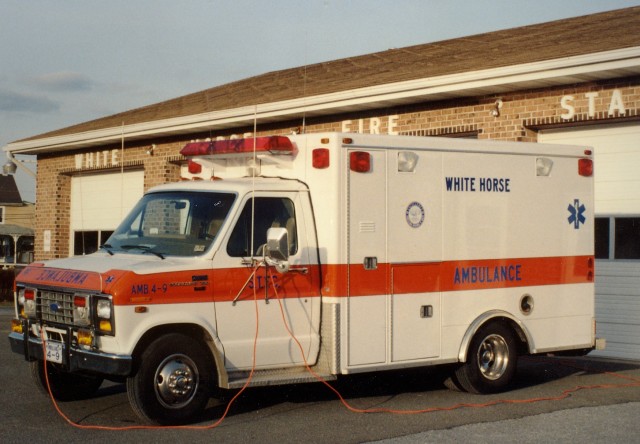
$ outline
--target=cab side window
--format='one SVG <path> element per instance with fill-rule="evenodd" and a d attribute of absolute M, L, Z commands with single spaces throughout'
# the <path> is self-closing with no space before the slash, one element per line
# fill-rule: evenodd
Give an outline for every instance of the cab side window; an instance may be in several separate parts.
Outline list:
<path fill-rule="evenodd" d="M 255 208 L 252 208 L 252 199 L 248 200 L 231 234 L 227 248 L 227 253 L 233 257 L 251 257 L 251 245 L 252 213 L 255 212 L 255 219 L 253 225 L 254 234 L 253 242 L 254 256 L 262 253 L 261 247 L 266 243 L 267 230 L 272 227 L 283 227 L 287 229 L 289 237 L 290 255 L 294 255 L 297 251 L 297 232 L 294 205 L 290 199 L 265 197 L 255 199 Z"/>

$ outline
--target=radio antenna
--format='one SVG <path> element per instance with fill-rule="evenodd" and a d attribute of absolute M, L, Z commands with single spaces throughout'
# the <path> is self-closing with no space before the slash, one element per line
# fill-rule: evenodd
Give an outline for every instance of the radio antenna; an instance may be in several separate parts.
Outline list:
<path fill-rule="evenodd" d="M 251 201 L 251 232 L 250 237 L 251 259 L 253 259 L 255 253 L 254 246 L 255 215 L 255 183 L 257 164 L 256 144 L 257 130 L 257 103 L 254 107 L 253 138 L 253 156 L 252 160 L 253 164 L 251 168 L 252 183 L 251 194 L 252 194 Z"/>
<path fill-rule="evenodd" d="M 307 82 L 308 50 L 308 30 L 306 30 L 304 40 L 304 56 L 303 79 L 303 92 L 302 96 L 303 100 L 303 108 L 302 123 L 301 134 L 306 134 L 306 86 Z"/>

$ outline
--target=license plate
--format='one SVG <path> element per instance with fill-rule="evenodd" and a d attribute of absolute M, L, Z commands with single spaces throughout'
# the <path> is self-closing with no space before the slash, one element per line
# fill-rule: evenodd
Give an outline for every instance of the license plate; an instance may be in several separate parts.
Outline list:
<path fill-rule="evenodd" d="M 46 360 L 49 362 L 58 363 L 62 363 L 63 348 L 63 343 L 55 342 L 46 342 Z"/>

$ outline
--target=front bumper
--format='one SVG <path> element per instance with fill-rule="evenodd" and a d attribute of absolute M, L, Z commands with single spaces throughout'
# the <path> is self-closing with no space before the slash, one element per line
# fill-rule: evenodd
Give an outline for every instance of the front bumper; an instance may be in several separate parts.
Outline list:
<path fill-rule="evenodd" d="M 89 372 L 107 376 L 127 376 L 131 374 L 133 361 L 131 356 L 125 355 L 110 354 L 82 349 L 72 345 L 67 340 L 63 347 L 62 365 L 68 372 Z M 9 340 L 12 351 L 23 355 L 27 361 L 40 360 L 44 360 L 43 344 L 41 338 L 30 336 L 28 328 L 23 328 L 24 333 L 19 333 L 11 332 L 9 335 Z"/>

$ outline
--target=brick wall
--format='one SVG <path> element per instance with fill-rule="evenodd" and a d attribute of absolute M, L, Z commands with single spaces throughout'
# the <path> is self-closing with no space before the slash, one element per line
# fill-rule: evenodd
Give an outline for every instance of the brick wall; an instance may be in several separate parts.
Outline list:
<path fill-rule="evenodd" d="M 395 116 L 395 131 L 401 134 L 449 136 L 474 134 L 481 139 L 520 141 L 536 141 L 538 129 L 572 126 L 588 123 L 614 123 L 640 120 L 640 77 L 630 79 L 584 84 L 567 87 L 528 91 L 451 101 L 436 102 L 329 117 L 307 119 L 306 132 L 342 131 L 345 120 L 351 120 L 351 130 L 359 130 L 361 120 L 363 132 L 370 132 L 373 119 L 379 119 L 379 132 L 385 134 L 389 131 L 389 116 Z M 76 174 L 75 155 L 84 151 L 43 156 L 38 158 L 37 201 L 35 236 L 35 254 L 37 261 L 69 255 L 69 243 L 71 175 Z M 144 190 L 159 184 L 180 180 L 179 151 L 189 140 L 251 132 L 253 128 L 238 128 L 232 131 L 221 133 L 187 135 L 180 139 L 164 140 L 150 140 L 134 145 L 126 144 L 124 152 L 119 154 L 121 164 L 128 168 L 144 168 Z M 299 128 L 300 122 L 289 122 L 281 124 L 272 124 L 259 130 L 259 135 L 276 134 L 288 134 Z M 51 251 L 44 252 L 44 230 L 51 231 Z M 502 103 L 497 117 L 491 114 L 499 97 Z M 120 148 L 120 146 L 87 149 L 87 153 Z M 155 143 L 152 156 L 146 152 Z M 84 168 L 82 173 L 90 173 L 91 169 Z M 624 107 L 624 115 L 619 110 L 622 103 Z M 609 111 L 613 106 L 613 113 L 609 116 Z"/>

